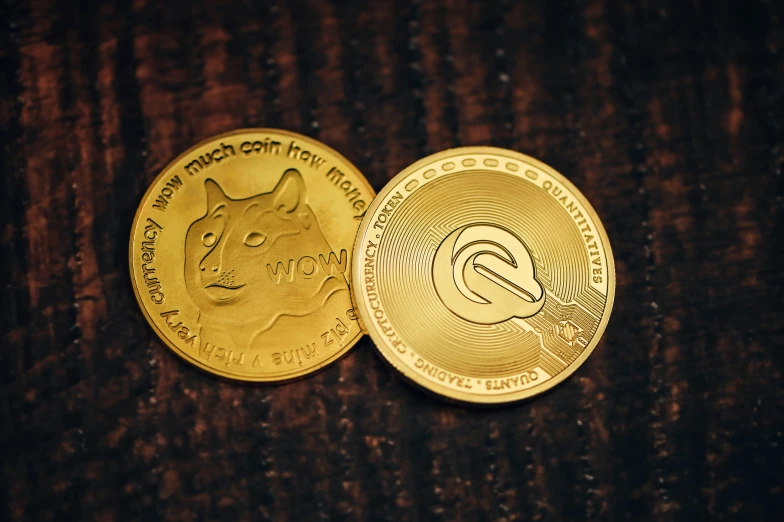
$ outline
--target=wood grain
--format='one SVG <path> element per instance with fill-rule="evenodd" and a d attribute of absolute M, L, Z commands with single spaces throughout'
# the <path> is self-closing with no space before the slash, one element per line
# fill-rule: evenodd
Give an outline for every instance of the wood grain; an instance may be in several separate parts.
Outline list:
<path fill-rule="evenodd" d="M 2 144 L 3 349 L 0 353 L 1 520 L 27 520 L 270 520 L 509 521 L 520 520 L 778 520 L 784 503 L 784 320 L 784 178 L 784 10 L 779 2 L 617 1 L 352 1 L 90 2 L 39 0 L 2 6 L 0 101 Z M 179 361 L 148 328 L 134 300 L 127 268 L 127 241 L 133 215 L 145 188 L 169 160 L 202 138 L 243 126 L 281 127 L 308 134 L 341 151 L 365 173 L 377 190 L 402 168 L 428 153 L 455 146 L 487 144 L 513 148 L 541 159 L 569 177 L 594 204 L 612 240 L 618 272 L 616 306 L 604 340 L 576 375 L 544 397 L 502 409 L 468 409 L 440 402 L 410 387 L 380 361 L 367 338 L 344 360 L 310 379 L 281 387 L 257 388 L 220 382 Z"/>

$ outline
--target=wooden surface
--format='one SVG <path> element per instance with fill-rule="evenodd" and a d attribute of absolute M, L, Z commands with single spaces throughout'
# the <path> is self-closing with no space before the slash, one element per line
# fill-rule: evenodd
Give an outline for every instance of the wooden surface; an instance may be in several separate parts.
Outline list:
<path fill-rule="evenodd" d="M 784 481 L 784 291 L 784 86 L 782 4 L 774 1 L 565 1 L 497 2 L 281 1 L 273 7 L 259 2 L 106 2 L 94 5 L 69 0 L 9 2 L 2 9 L 0 107 L 2 142 L 2 297 L 0 519 L 17 521 L 376 520 L 402 521 L 591 520 L 780 520 Z M 380 361 L 367 338 L 344 360 L 313 378 L 281 387 L 261 388 L 222 383 L 181 362 L 157 339 L 135 303 L 128 274 L 127 247 L 131 220 L 145 188 L 167 162 L 203 137 L 245 126 L 273 126 L 306 133 L 343 152 L 378 188 L 409 163 L 431 152 L 458 145 L 485 144 L 513 148 L 541 159 L 571 179 L 592 202 L 610 234 L 618 271 L 616 307 L 603 341 L 577 374 L 546 396 L 508 408 L 471 410 L 439 402 L 406 384 Z"/>

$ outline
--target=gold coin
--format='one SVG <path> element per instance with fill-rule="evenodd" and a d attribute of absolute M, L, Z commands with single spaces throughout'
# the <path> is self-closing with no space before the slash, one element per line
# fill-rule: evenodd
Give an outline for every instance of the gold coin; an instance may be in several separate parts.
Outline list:
<path fill-rule="evenodd" d="M 348 160 L 324 144 L 299 134 L 275 129 L 247 129 L 216 136 L 189 149 L 164 168 L 146 192 L 136 214 L 131 233 L 129 255 L 131 277 L 137 300 L 154 330 L 175 353 L 204 370 L 226 378 L 257 382 L 275 382 L 302 377 L 340 358 L 361 338 L 362 331 L 352 305 L 348 283 L 353 243 L 359 222 L 375 193 L 364 177 Z"/>
<path fill-rule="evenodd" d="M 481 403 L 500 403 L 527 398 L 550 389 L 573 373 L 592 353 L 607 325 L 615 293 L 615 270 L 609 240 L 597 214 L 577 188 L 547 165 L 520 153 L 489 147 L 466 147 L 441 152 L 418 161 L 396 176 L 373 201 L 360 225 L 354 248 L 352 291 L 358 313 L 383 357 L 404 375 L 425 388 L 454 400 Z"/>

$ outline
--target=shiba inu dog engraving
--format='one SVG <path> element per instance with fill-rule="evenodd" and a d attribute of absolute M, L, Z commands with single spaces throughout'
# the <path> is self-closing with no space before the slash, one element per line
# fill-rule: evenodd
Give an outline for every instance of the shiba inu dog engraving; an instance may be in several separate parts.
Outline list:
<path fill-rule="evenodd" d="M 346 250 L 342 251 L 342 264 L 327 242 L 313 213 L 307 205 L 306 189 L 301 175 L 297 169 L 289 169 L 284 173 L 275 189 L 271 192 L 239 200 L 230 199 L 215 181 L 207 178 L 205 185 L 208 205 L 206 214 L 190 225 L 185 242 L 185 279 L 189 294 L 200 310 L 200 335 L 234 348 L 264 348 L 268 337 L 278 335 L 276 328 L 282 317 L 304 318 L 325 306 L 334 297 L 342 292 L 348 295 L 348 287 L 344 274 L 346 267 Z M 338 307 L 332 315 L 341 315 Z"/>
<path fill-rule="evenodd" d="M 130 267 L 137 298 L 151 325 L 171 349 L 196 365 L 220 376 L 246 381 L 275 382 L 298 378 L 327 365 L 345 353 L 363 334 L 352 305 L 348 282 L 353 239 L 364 210 L 374 194 L 364 177 L 343 157 L 322 144 L 300 135 L 272 129 L 257 129 L 218 136 L 193 148 L 172 162 L 151 185 L 137 212 L 130 243 Z"/>

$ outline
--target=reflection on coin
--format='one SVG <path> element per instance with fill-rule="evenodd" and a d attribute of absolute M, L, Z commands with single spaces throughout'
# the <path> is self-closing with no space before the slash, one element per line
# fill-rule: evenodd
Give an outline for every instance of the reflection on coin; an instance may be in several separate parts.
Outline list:
<path fill-rule="evenodd" d="M 325 366 L 347 352 L 363 334 L 353 308 L 348 285 L 353 242 L 359 222 L 375 193 L 364 177 L 348 160 L 322 143 L 294 133 L 273 129 L 248 129 L 220 135 L 196 145 L 169 164 L 153 182 L 138 208 L 131 233 L 129 257 L 131 276 L 137 299 L 152 327 L 171 349 L 190 363 L 222 377 L 246 381 L 269 382 L 298 378 Z"/>
<path fill-rule="evenodd" d="M 352 290 L 358 312 L 383 357 L 406 376 L 426 389 L 456 400 L 481 403 L 499 403 L 523 399 L 550 389 L 574 372 L 593 351 L 607 325 L 615 293 L 614 261 L 606 232 L 590 204 L 572 184 L 548 166 L 521 153 L 489 147 L 468 147 L 449 150 L 427 157 L 404 170 L 387 185 L 370 206 L 360 226 L 355 246 Z"/>

